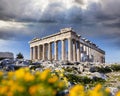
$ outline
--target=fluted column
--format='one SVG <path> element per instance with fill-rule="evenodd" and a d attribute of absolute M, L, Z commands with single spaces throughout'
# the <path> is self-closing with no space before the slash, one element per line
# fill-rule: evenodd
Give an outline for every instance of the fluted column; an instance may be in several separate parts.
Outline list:
<path fill-rule="evenodd" d="M 44 59 L 43 58 L 42 56 L 43 54 L 43 47 L 44 46 L 40 45 L 40 60 Z"/>
<path fill-rule="evenodd" d="M 73 50 L 72 43 L 72 39 L 70 37 L 68 40 L 68 60 L 71 61 L 73 60 Z"/>
<path fill-rule="evenodd" d="M 33 60 L 33 47 L 31 47 L 30 50 L 30 59 Z"/>
<path fill-rule="evenodd" d="M 42 57 L 43 55 L 43 60 L 45 60 L 45 44 L 43 44 L 43 54 Z"/>
<path fill-rule="evenodd" d="M 86 54 L 86 47 L 87 46 L 83 45 L 83 49 L 85 54 Z"/>
<path fill-rule="evenodd" d="M 58 60 L 58 42 L 56 40 L 54 43 L 54 51 L 55 49 L 54 55 L 54 59 L 57 60 Z"/>
<path fill-rule="evenodd" d="M 33 47 L 33 60 L 35 60 L 35 47 Z"/>
<path fill-rule="evenodd" d="M 76 58 L 76 41 L 74 39 L 73 44 L 73 61 L 77 61 Z"/>
<path fill-rule="evenodd" d="M 87 45 L 86 48 L 86 53 L 88 56 L 89 49 Z"/>
<path fill-rule="evenodd" d="M 62 42 L 62 60 L 65 60 L 65 41 L 64 40 L 60 41 Z"/>
<path fill-rule="evenodd" d="M 35 46 L 35 59 L 38 59 L 38 46 Z"/>
<path fill-rule="evenodd" d="M 52 60 L 52 52 L 51 43 L 49 43 L 48 46 L 48 60 Z"/>
<path fill-rule="evenodd" d="M 80 62 L 80 42 L 78 40 L 77 45 L 77 61 Z"/>
<path fill-rule="evenodd" d="M 37 52 L 38 50 L 37 54 L 38 52 L 38 58 L 40 61 L 40 46 L 39 44 Z"/>

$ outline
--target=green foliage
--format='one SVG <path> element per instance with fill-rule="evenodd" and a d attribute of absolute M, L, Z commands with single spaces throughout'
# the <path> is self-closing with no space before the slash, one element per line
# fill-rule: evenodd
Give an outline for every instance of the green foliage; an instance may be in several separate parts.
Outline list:
<path fill-rule="evenodd" d="M 67 72 L 73 72 L 75 70 L 72 66 L 72 68 L 67 67 L 69 68 L 62 68 Z"/>
<path fill-rule="evenodd" d="M 91 72 L 95 72 L 106 73 L 112 72 L 112 71 L 111 67 L 105 66 L 107 67 L 96 67 L 92 68 L 95 70 L 91 70 Z"/>
<path fill-rule="evenodd" d="M 120 71 L 120 64 L 113 64 L 112 66 L 111 64 L 111 69 L 114 71 Z"/>
<path fill-rule="evenodd" d="M 39 64 L 40 65 L 31 65 L 30 69 L 33 70 L 31 69 L 35 70 L 37 68 L 41 68 L 43 67 Z"/>
<path fill-rule="evenodd" d="M 18 59 L 23 59 L 24 57 L 22 53 L 18 53 L 16 57 Z"/>
<path fill-rule="evenodd" d="M 76 84 L 84 84 L 82 85 L 90 84 L 103 83 L 106 81 L 100 78 L 97 78 L 91 79 L 86 76 L 80 76 L 72 74 L 67 74 L 65 75 L 68 79 L 68 81 L 73 82 Z"/>

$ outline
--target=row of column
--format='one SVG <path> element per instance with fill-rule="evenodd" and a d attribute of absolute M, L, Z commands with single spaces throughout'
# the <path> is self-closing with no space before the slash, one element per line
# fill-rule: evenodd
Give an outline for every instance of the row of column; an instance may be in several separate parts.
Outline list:
<path fill-rule="evenodd" d="M 30 48 L 30 52 L 31 60 L 37 60 L 35 59 L 44 60 L 52 60 L 52 43 L 47 43 L 49 44 L 45 44 L 33 47 Z M 72 40 L 70 37 L 68 40 L 68 60 L 71 61 L 79 61 L 81 60 L 80 51 L 80 42 L 78 41 Z M 65 40 L 61 40 L 61 59 L 64 60 L 66 59 L 66 52 L 65 48 L 66 50 L 65 46 L 66 48 L 65 44 Z M 58 60 L 58 43 L 56 40 L 54 43 L 54 60 Z"/>

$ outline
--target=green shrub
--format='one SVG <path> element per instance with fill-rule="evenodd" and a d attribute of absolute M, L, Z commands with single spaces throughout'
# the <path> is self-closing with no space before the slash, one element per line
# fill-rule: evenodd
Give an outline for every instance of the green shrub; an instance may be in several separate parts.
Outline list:
<path fill-rule="evenodd" d="M 111 69 L 114 71 L 120 71 L 120 64 L 113 64 L 112 66 L 111 64 Z"/>
<path fill-rule="evenodd" d="M 90 84 L 103 83 L 106 81 L 100 78 L 97 78 L 97 77 L 93 79 L 90 78 L 86 76 L 80 76 L 72 74 L 66 74 L 65 76 L 67 77 L 68 81 L 72 82 L 76 84 L 84 84 L 82 85 Z"/>

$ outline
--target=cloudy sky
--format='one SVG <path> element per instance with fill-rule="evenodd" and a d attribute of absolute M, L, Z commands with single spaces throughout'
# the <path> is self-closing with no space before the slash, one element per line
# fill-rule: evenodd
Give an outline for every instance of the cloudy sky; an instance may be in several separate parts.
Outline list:
<path fill-rule="evenodd" d="M 73 27 L 76 32 L 87 38 L 98 45 L 101 48 L 106 51 L 106 61 L 109 62 L 120 62 L 120 0 L 0 0 L 0 51 L 8 51 L 13 52 L 15 56 L 19 52 L 24 53 L 22 54 L 26 57 L 24 58 L 29 58 L 29 46 L 28 41 L 35 37 L 41 37 L 49 35 L 58 32 L 60 28 L 71 27 Z"/>

